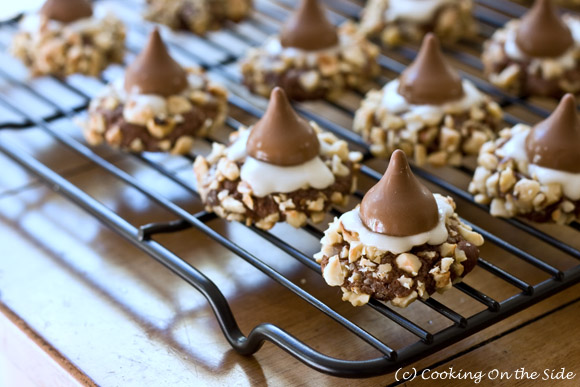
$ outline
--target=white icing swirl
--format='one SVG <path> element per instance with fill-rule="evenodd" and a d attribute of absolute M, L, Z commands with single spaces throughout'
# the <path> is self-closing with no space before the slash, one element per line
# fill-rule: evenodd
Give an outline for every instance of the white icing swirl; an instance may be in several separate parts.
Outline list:
<path fill-rule="evenodd" d="M 279 166 L 260 161 L 251 157 L 247 157 L 241 169 L 241 180 L 247 182 L 252 188 L 253 194 L 258 197 L 263 197 L 273 193 L 288 193 L 303 188 L 308 188 L 323 189 L 334 183 L 335 179 L 334 175 L 322 160 L 318 156 L 302 164 L 295 166 Z"/>
<path fill-rule="evenodd" d="M 132 94 L 124 106 L 123 113 L 124 119 L 128 122 L 138 122 L 142 121 L 141 117 L 143 117 L 143 112 L 147 111 L 149 115 L 156 116 L 167 114 L 167 102 L 164 97 L 156 95 L 148 95 Z"/>
<path fill-rule="evenodd" d="M 335 182 L 335 176 L 329 168 L 320 157 L 316 157 L 302 164 L 295 166 L 279 166 L 263 162 L 255 159 L 247 155 L 246 146 L 251 128 L 241 133 L 235 142 L 228 147 L 227 156 L 231 161 L 240 161 L 245 159 L 244 163 L 241 168 L 241 179 L 249 184 L 252 188 L 254 195 L 261 197 L 274 193 L 285 193 L 292 192 L 299 189 L 311 187 L 318 189 L 323 189 L 331 185 Z"/>
<path fill-rule="evenodd" d="M 390 0 L 389 5 L 384 15 L 386 21 L 389 22 L 400 20 L 410 21 L 418 23 L 426 23 L 431 21 L 434 17 L 436 12 L 442 7 L 447 4 L 457 2 L 457 0 Z"/>
<path fill-rule="evenodd" d="M 511 130 L 512 135 L 510 139 L 501 147 L 496 150 L 497 155 L 503 158 L 511 158 L 515 160 L 527 160 L 527 154 L 525 148 L 525 142 L 530 130 L 529 126 L 522 124 L 516 124 Z"/>
<path fill-rule="evenodd" d="M 396 114 L 400 114 L 407 124 L 407 128 L 411 131 L 415 131 L 420 129 L 425 125 L 436 125 L 442 120 L 445 114 L 462 113 L 470 110 L 471 106 L 476 106 L 482 103 L 486 99 L 485 95 L 478 90 L 473 83 L 467 80 L 463 80 L 462 83 L 464 94 L 460 99 L 438 105 L 415 105 L 408 103 L 404 97 L 398 92 L 399 84 L 399 79 L 395 79 L 384 86 L 383 91 L 382 106 L 392 113 Z"/>
<path fill-rule="evenodd" d="M 315 58 L 323 54 L 332 55 L 336 55 L 340 50 L 344 39 L 342 35 L 339 35 L 340 42 L 335 46 L 319 50 L 315 50 L 309 51 L 294 47 L 283 47 L 278 36 L 275 36 L 267 40 L 264 46 L 264 50 L 269 53 L 273 55 L 279 55 L 281 54 L 287 57 L 293 57 L 305 56 Z"/>
<path fill-rule="evenodd" d="M 63 28 L 76 32 L 95 28 L 99 28 L 102 23 L 104 18 L 109 16 L 108 11 L 102 7 L 94 7 L 93 16 L 86 18 L 80 19 L 70 23 L 64 23 L 54 20 L 46 20 L 46 28 L 51 31 L 59 30 Z M 22 17 L 19 24 L 20 29 L 31 34 L 36 34 L 40 29 L 43 24 L 43 22 L 46 18 L 38 13 L 29 13 Z"/>
<path fill-rule="evenodd" d="M 563 194 L 571 200 L 580 200 L 580 173 L 573 173 L 547 168 L 539 166 L 535 164 L 530 164 L 528 167 L 529 174 L 537 179 L 540 183 L 545 184 L 557 183 L 561 185 Z"/>
<path fill-rule="evenodd" d="M 507 56 L 513 60 L 522 61 L 531 60 L 531 68 L 540 67 L 542 62 L 548 62 L 557 64 L 564 69 L 572 69 L 576 67 L 576 60 L 578 48 L 580 45 L 580 20 L 573 17 L 564 17 L 563 20 L 569 28 L 572 34 L 575 43 L 573 47 L 572 47 L 560 56 L 555 58 L 532 58 L 523 52 L 516 43 L 517 27 L 519 25 L 519 21 L 517 21 L 507 28 L 505 32 L 505 38 L 504 49 Z"/>
<path fill-rule="evenodd" d="M 556 183 L 561 185 L 563 194 L 571 200 L 580 200 L 580 173 L 573 173 L 544 167 L 530 163 L 528 166 L 528 174 L 532 177 L 536 179 L 542 184 L 547 184 Z M 512 136 L 509 141 L 505 143 L 502 147 L 496 150 L 496 154 L 501 157 L 524 161 L 529 161 L 525 149 L 525 142 L 531 128 L 522 124 L 512 127 Z"/>
<path fill-rule="evenodd" d="M 126 93 L 124 86 L 124 76 L 111 82 L 110 87 L 103 90 L 99 97 L 105 97 L 110 94 L 111 88 L 117 98 L 125 104 L 124 106 L 123 115 L 128 122 L 139 123 L 142 121 L 143 113 L 146 112 L 145 116 L 149 116 L 151 113 L 155 115 L 162 115 L 168 113 L 167 101 L 166 97 L 155 94 Z M 189 92 L 193 89 L 201 89 L 205 81 L 199 74 L 188 74 L 187 78 L 189 86 L 180 95 L 187 97 Z"/>
<path fill-rule="evenodd" d="M 358 233 L 359 240 L 365 245 L 375 247 L 381 250 L 390 252 L 394 254 L 399 254 L 410 251 L 415 246 L 419 246 L 427 243 L 431 245 L 439 245 L 445 242 L 448 238 L 448 231 L 446 225 L 446 220 L 454 214 L 453 207 L 449 204 L 448 199 L 439 194 L 434 194 L 438 209 L 439 219 L 437 225 L 432 229 L 428 231 L 414 235 L 401 237 L 390 236 L 374 232 L 367 228 L 362 221 L 360 215 L 359 207 L 343 214 L 340 219 L 345 229 L 349 231 Z"/>

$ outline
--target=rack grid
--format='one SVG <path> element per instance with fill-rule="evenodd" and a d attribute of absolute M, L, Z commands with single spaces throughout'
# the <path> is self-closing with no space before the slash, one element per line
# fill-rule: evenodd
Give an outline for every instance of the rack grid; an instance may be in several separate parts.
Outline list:
<path fill-rule="evenodd" d="M 436 332 L 430 332 L 384 303 L 372 299 L 368 306 L 416 337 L 415 343 L 396 349 L 334 310 L 256 256 L 212 228 L 209 224 L 216 216 L 205 211 L 192 213 L 148 188 L 135 177 L 111 163 L 80 141 L 54 128 L 50 123 L 59 119 L 72 120 L 87 108 L 91 95 L 76 77 L 66 80 L 46 77 L 62 94 L 51 94 L 30 85 L 14 61 L 6 60 L 0 71 L 0 129 L 17 133 L 32 128 L 41 129 L 61 144 L 141 193 L 174 215 L 176 221 L 152 223 L 136 227 L 40 161 L 8 141 L 0 140 L 0 151 L 37 176 L 53 189 L 73 202 L 155 259 L 203 294 L 212 308 L 225 337 L 234 349 L 242 354 L 249 355 L 259 350 L 264 341 L 270 341 L 307 365 L 321 372 L 342 377 L 369 377 L 384 374 L 431 354 L 498 322 L 580 281 L 580 262 L 562 269 L 496 235 L 491 231 L 466 221 L 490 243 L 542 271 L 549 278 L 534 284 L 524 281 L 515 274 L 483 258 L 478 260 L 478 267 L 517 288 L 519 292 L 502 300 L 497 300 L 465 283 L 460 283 L 453 286 L 485 308 L 468 318 L 433 298 L 419 301 L 450 321 L 451 325 Z M 367 360 L 344 360 L 325 355 L 275 325 L 264 323 L 257 325 L 246 337 L 241 331 L 224 295 L 209 278 L 154 239 L 155 235 L 180 231 L 194 227 L 247 262 L 376 349 L 382 356 Z M 172 51 L 182 62 L 199 64 L 230 88 L 229 106 L 257 118 L 263 113 L 266 101 L 249 95 L 241 89 L 235 64 L 247 47 L 258 45 L 263 37 L 276 32 L 295 4 L 293 0 L 255 0 L 256 12 L 248 20 L 239 24 L 229 24 L 224 31 L 209 34 L 204 38 L 172 34 L 167 40 Z M 506 111 L 506 125 L 525 120 L 537 120 L 548 115 L 554 105 L 543 101 L 519 99 L 496 89 L 482 77 L 482 66 L 477 56 L 483 40 L 507 20 L 521 15 L 527 8 L 509 1 L 477 0 L 475 10 L 480 32 L 476 40 L 446 47 L 446 53 L 461 69 L 461 74 L 496 99 Z M 361 174 L 372 181 L 379 180 L 381 173 L 368 164 L 373 160 L 364 141 L 356 134 L 307 103 L 294 104 L 301 114 L 348 141 L 352 147 L 362 150 L 365 156 Z M 136 0 L 124 1 L 107 1 L 107 5 L 116 8 L 128 27 L 128 59 L 138 51 L 151 26 L 140 22 Z M 518 230 L 576 260 L 580 259 L 580 250 L 530 223 L 519 219 L 502 219 L 508 227 Z M 383 50 L 380 59 L 383 72 L 375 88 L 396 76 L 416 54 L 417 46 L 409 45 L 397 49 Z M 475 203 L 470 194 L 432 170 L 411 166 L 419 177 L 475 208 L 487 210 L 486 206 Z M 311 256 L 274 233 L 250 227 L 252 232 L 319 274 L 320 268 Z M 347 19 L 357 19 L 363 3 L 359 0 L 325 0 L 332 21 L 338 24 Z M 127 156 L 162 174 L 198 199 L 198 194 L 192 184 L 147 154 Z M 351 118 L 364 93 L 352 92 L 347 96 L 351 103 L 336 100 L 319 103 L 323 110 Z M 6 50 L 17 25 L 17 19 L 0 24 L 0 49 Z M 95 81 L 102 86 L 123 71 L 119 67 Z M 225 124 L 228 130 L 236 130 L 242 123 L 230 115 Z M 317 238 L 322 237 L 321 229 L 308 224 L 303 230 Z M 473 171 L 473 164 L 454 168 L 456 174 L 470 175 Z M 360 200 L 365 192 L 357 191 L 354 196 Z M 572 223 L 569 227 L 577 232 L 580 226 Z M 333 215 L 339 216 L 342 210 L 333 208 Z M 196 155 L 183 156 L 191 163 Z M 29 106 L 43 106 L 35 111 Z M 201 140 L 208 143 L 216 138 Z"/>

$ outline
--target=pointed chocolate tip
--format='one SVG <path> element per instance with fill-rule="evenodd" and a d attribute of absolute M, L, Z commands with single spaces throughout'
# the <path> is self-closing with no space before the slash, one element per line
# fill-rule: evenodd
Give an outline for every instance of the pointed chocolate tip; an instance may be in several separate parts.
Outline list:
<path fill-rule="evenodd" d="M 170 55 L 160 35 L 158 28 L 156 26 L 150 34 L 145 47 L 137 57 L 133 63 L 127 68 L 125 75 L 125 89 L 128 93 L 151 94 L 160 95 L 166 97 L 180 93 L 187 87 L 188 83 L 187 74 L 180 64 L 175 61 Z"/>
<path fill-rule="evenodd" d="M 419 234 L 433 229 L 437 225 L 439 217 L 437 204 L 433 195 L 412 173 L 405 154 L 402 150 L 396 150 L 392 155 L 387 169 L 380 181 L 367 192 L 362 201 L 360 207 L 361 220 L 371 231 L 392 236 L 407 236 Z"/>
<path fill-rule="evenodd" d="M 295 112 L 282 88 L 277 87 L 272 90 L 267 109 L 263 116 L 253 127 L 249 136 L 246 148 L 249 155 L 255 159 L 279 166 L 292 166 L 302 164 L 318 156 L 320 151 L 320 145 L 317 135 L 309 123 L 303 119 Z"/>
<path fill-rule="evenodd" d="M 93 13 L 92 4 L 87 0 L 47 0 L 40 9 L 40 14 L 43 15 L 49 19 L 65 23 L 70 23 L 82 19 L 91 17 Z"/>
<path fill-rule="evenodd" d="M 522 18 L 516 34 L 516 44 L 526 54 L 533 57 L 557 57 L 563 54 L 574 45 L 574 39 L 570 30 L 567 25 L 563 22 L 551 1 L 547 0 L 536 0 L 533 6 Z"/>
<path fill-rule="evenodd" d="M 536 125 L 531 131 L 526 139 L 526 151 L 529 162 L 541 166 L 552 169 L 574 173 L 580 173 L 580 122 L 577 111 L 575 97 L 571 94 L 566 94 L 561 100 L 554 112 L 547 118 Z"/>
<path fill-rule="evenodd" d="M 428 33 L 424 38 L 420 50 L 415 59 L 407 69 L 401 74 L 399 87 L 398 91 L 409 103 L 419 105 L 438 105 L 461 98 L 464 93 L 461 79 L 459 75 L 447 62 L 441 51 L 438 40 L 434 34 Z"/>
<path fill-rule="evenodd" d="M 335 27 L 328 20 L 325 15 L 324 11 L 317 0 L 302 0 L 298 9 L 285 24 L 280 35 L 280 40 L 283 47 L 293 47 L 305 50 L 312 51 L 329 48 L 337 45 L 339 41 L 338 35 Z"/>

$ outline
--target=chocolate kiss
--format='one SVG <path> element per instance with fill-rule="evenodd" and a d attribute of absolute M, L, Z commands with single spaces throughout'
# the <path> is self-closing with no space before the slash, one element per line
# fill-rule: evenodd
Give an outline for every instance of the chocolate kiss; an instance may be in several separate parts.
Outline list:
<path fill-rule="evenodd" d="M 40 10 L 40 14 L 43 15 L 49 19 L 65 23 L 69 23 L 78 20 L 91 17 L 93 13 L 91 3 L 87 0 L 47 0 Z"/>
<path fill-rule="evenodd" d="M 523 52 L 533 57 L 559 57 L 575 44 L 570 30 L 557 14 L 551 0 L 536 0 L 532 8 L 524 15 L 522 19 L 516 35 L 516 44 Z"/>
<path fill-rule="evenodd" d="M 276 87 L 271 93 L 269 105 L 264 115 L 253 127 L 249 136 L 246 148 L 249 155 L 256 159 L 272 164 L 282 166 L 288 166 L 299 165 L 319 155 L 320 145 L 316 133 L 306 120 L 298 116 L 290 104 L 283 89 Z"/>
<path fill-rule="evenodd" d="M 310 51 L 319 50 L 335 46 L 337 45 L 339 41 L 336 29 L 327 19 L 317 0 L 302 0 L 300 6 L 283 27 L 280 38 L 282 46 L 287 47 L 293 47 Z"/>
<path fill-rule="evenodd" d="M 456 100 L 462 97 L 464 93 L 461 79 L 457 72 L 447 63 L 440 49 L 438 40 L 431 32 L 424 37 L 419 53 L 412 64 L 401 74 L 398 91 L 409 103 L 419 105 L 439 105 L 449 101 Z"/>
<path fill-rule="evenodd" d="M 154 94 L 166 97 L 180 93 L 187 87 L 188 83 L 186 71 L 169 54 L 166 47 L 161 38 L 158 30 L 156 27 L 150 35 L 146 46 L 131 65 L 127 69 L 125 75 L 124 88 L 128 93 L 137 92 L 140 94 Z"/>
<path fill-rule="evenodd" d="M 554 112 L 546 119 L 535 126 L 526 138 L 526 151 L 529 162 L 544 167 L 552 169 L 574 173 L 580 173 L 580 122 L 577 114 L 575 97 L 571 94 L 566 94 L 562 99 Z"/>
<path fill-rule="evenodd" d="M 407 236 L 414 235 L 431 230 L 437 225 L 439 217 L 437 204 L 431 191 L 418 181 L 411 171 L 404 152 L 397 149 L 392 155 L 387 169 L 381 180 L 366 193 L 360 205 L 360 215 L 363 222 L 371 231 L 392 236 Z"/>

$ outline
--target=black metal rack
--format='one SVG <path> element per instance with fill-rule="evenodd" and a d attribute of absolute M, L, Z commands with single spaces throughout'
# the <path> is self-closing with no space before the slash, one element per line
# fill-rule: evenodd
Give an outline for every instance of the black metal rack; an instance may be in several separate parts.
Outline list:
<path fill-rule="evenodd" d="M 486 308 L 468 318 L 433 298 L 420 302 L 451 321 L 453 325 L 436 332 L 430 332 L 383 303 L 372 299 L 368 306 L 417 337 L 415 342 L 397 350 L 340 314 L 306 291 L 255 255 L 250 253 L 207 224 L 217 216 L 203 211 L 193 214 L 148 188 L 137 179 L 97 154 L 83 143 L 51 126 L 51 122 L 57 119 L 73 119 L 77 113 L 85 110 L 91 97 L 78 82 L 49 78 L 63 90 L 72 94 L 79 103 L 70 103 L 31 86 L 8 64 L 0 67 L 0 83 L 8 90 L 16 90 L 16 96 L 0 92 L 0 129 L 15 131 L 38 127 L 63 145 L 143 194 L 150 200 L 175 215 L 177 221 L 151 224 L 136 227 L 38 160 L 7 141 L 0 140 L 0 151 L 39 177 L 53 189 L 69 199 L 162 264 L 202 293 L 211 305 L 226 339 L 239 353 L 248 355 L 257 351 L 267 339 L 309 366 L 321 372 L 343 377 L 368 377 L 388 373 L 401 366 L 422 358 L 483 329 L 580 281 L 580 263 L 563 270 L 495 235 L 491 232 L 468 222 L 491 243 L 545 273 L 549 278 L 535 284 L 527 283 L 516 275 L 482 258 L 477 262 L 480 268 L 518 288 L 520 292 L 500 301 L 464 283 L 456 284 L 456 288 Z M 273 324 L 259 324 L 245 337 L 241 331 L 222 292 L 208 277 L 152 238 L 159 233 L 177 232 L 192 227 L 200 231 L 250 264 L 379 351 L 381 356 L 368 360 L 342 360 L 324 355 Z M 239 76 L 233 66 L 246 46 L 259 44 L 259 34 L 265 36 L 275 32 L 290 11 L 294 0 L 256 0 L 256 14 L 240 25 L 230 24 L 223 33 L 238 42 L 240 46 L 224 44 L 219 34 L 209 34 L 207 38 L 188 37 L 213 55 L 204 55 L 176 38 L 169 39 L 172 50 L 185 60 L 199 64 L 234 89 L 229 98 L 230 105 L 254 116 L 261 116 L 264 101 L 259 98 L 249 98 L 237 87 Z M 449 56 L 465 66 L 462 74 L 491 95 L 508 111 L 511 106 L 544 118 L 551 108 L 533 101 L 522 100 L 499 91 L 481 77 L 481 65 L 477 57 L 469 52 L 479 52 L 481 41 L 511 17 L 517 17 L 526 10 L 523 6 L 506 1 L 478 0 L 475 13 L 480 25 L 479 41 L 446 48 Z M 520 219 L 504 219 L 506 224 L 576 259 L 580 259 L 580 250 Z M 365 161 L 372 160 L 366 145 L 358 135 L 315 112 L 305 104 L 296 104 L 301 113 L 365 151 Z M 128 51 L 134 55 L 149 29 L 141 23 L 131 1 L 114 3 L 124 9 L 123 16 L 129 28 Z M 407 46 L 396 50 L 384 51 L 379 60 L 385 72 L 379 84 L 385 83 L 387 73 L 395 76 L 416 53 L 416 47 Z M 251 227 L 252 231 L 312 270 L 319 272 L 319 266 L 311 256 L 272 233 Z M 474 202 L 470 194 L 431 171 L 414 167 L 415 173 L 423 179 L 475 207 L 487 208 Z M 326 0 L 333 21 L 339 23 L 348 18 L 357 18 L 363 2 L 359 0 Z M 196 188 L 148 155 L 132 155 L 139 163 L 164 175 L 197 197 Z M 16 29 L 15 21 L 0 25 L 0 49 L 6 49 L 10 36 Z M 324 101 L 325 107 L 352 117 L 354 109 L 338 101 Z M 365 163 L 360 172 L 370 179 L 378 179 L 382 175 Z M 20 102 L 31 100 L 47 108 L 41 115 Z M 323 235 L 318 228 L 308 224 L 304 230 L 318 238 Z M 233 131 L 241 124 L 232 117 L 228 117 L 225 125 Z M 507 112 L 505 122 L 510 125 L 523 119 Z M 457 169 L 458 173 L 471 174 L 473 168 L 464 166 Z M 99 82 L 103 85 L 115 75 L 106 74 Z M 359 101 L 363 94 L 359 92 L 353 94 Z M 334 215 L 339 215 L 341 210 L 333 209 Z M 363 193 L 357 191 L 356 196 L 361 199 Z M 189 161 L 193 161 L 194 155 L 188 155 Z M 568 226 L 578 230 L 578 224 Z"/>

